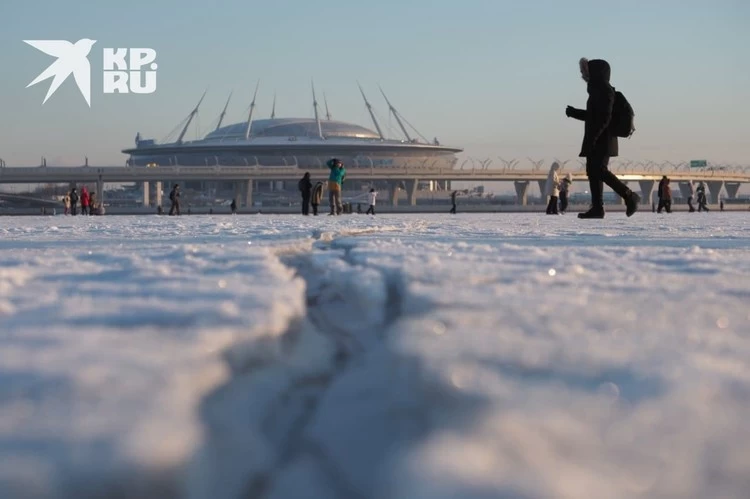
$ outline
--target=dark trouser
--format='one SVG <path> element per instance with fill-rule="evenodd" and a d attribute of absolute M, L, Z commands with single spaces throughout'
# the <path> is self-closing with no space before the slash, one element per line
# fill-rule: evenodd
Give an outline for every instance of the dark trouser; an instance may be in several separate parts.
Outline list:
<path fill-rule="evenodd" d="M 318 215 L 318 206 L 320 206 L 316 203 L 312 203 L 313 215 L 316 216 Z"/>
<path fill-rule="evenodd" d="M 567 209 L 568 205 L 568 192 L 566 191 L 560 191 L 560 212 L 565 213 Z"/>
<path fill-rule="evenodd" d="M 366 214 L 370 214 L 375 215 L 375 205 L 369 205 L 369 207 L 367 211 L 366 210 Z"/>
<path fill-rule="evenodd" d="M 625 184 L 621 181 L 608 169 L 609 157 L 592 157 L 586 157 L 586 172 L 589 179 L 592 203 L 592 209 L 597 210 L 603 210 L 603 184 L 608 186 L 621 197 L 625 199 L 631 192 Z"/>
<path fill-rule="evenodd" d="M 309 211 L 311 195 L 310 193 L 303 193 L 302 196 L 302 214 L 305 215 L 309 215 Z"/>
<path fill-rule="evenodd" d="M 341 199 L 341 190 L 329 190 L 329 200 L 331 212 L 329 213 L 339 215 L 343 212 L 343 207 Z"/>
<path fill-rule="evenodd" d="M 176 200 L 171 202 L 171 206 L 170 208 L 169 215 L 180 215 L 180 204 L 178 200 Z"/>
<path fill-rule="evenodd" d="M 662 209 L 665 209 L 667 213 L 671 213 L 671 200 L 669 199 L 664 199 L 660 198 L 659 203 L 657 210 L 657 213 L 661 213 Z"/>
<path fill-rule="evenodd" d="M 689 208 L 689 212 L 694 212 L 695 210 L 695 209 L 692 203 L 693 199 L 693 196 L 689 196 L 687 200 L 687 203 Z"/>
<path fill-rule="evenodd" d="M 72 216 L 76 216 L 77 214 L 77 204 L 76 206 L 75 204 L 71 206 L 71 214 Z"/>
<path fill-rule="evenodd" d="M 556 196 L 550 196 L 549 202 L 547 206 L 546 213 L 549 214 L 558 214 L 558 197 Z"/>
<path fill-rule="evenodd" d="M 456 214 L 456 204 L 454 203 L 453 202 L 452 207 L 450 211 L 451 214 Z"/>
<path fill-rule="evenodd" d="M 705 196 L 699 196 L 698 203 L 699 205 L 698 210 L 699 212 L 704 211 L 709 211 L 706 200 L 707 201 Z"/>
<path fill-rule="evenodd" d="M 88 209 L 89 209 L 88 205 L 82 205 L 81 208 L 81 215 L 87 215 L 88 213 Z"/>

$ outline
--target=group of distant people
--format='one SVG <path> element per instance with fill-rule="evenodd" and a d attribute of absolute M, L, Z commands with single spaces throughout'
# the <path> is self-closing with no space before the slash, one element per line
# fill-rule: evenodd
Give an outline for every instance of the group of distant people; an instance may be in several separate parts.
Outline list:
<path fill-rule="evenodd" d="M 84 184 L 79 195 L 77 188 L 73 187 L 70 191 L 63 196 L 62 200 L 64 207 L 64 214 L 75 216 L 78 214 L 78 207 L 80 203 L 80 211 L 81 215 L 98 215 L 102 213 L 102 208 L 101 204 L 97 202 L 95 193 L 90 193 Z"/>
<path fill-rule="evenodd" d="M 545 186 L 546 195 L 550 198 L 546 210 L 546 214 L 552 215 L 563 214 L 567 211 L 568 203 L 568 196 L 570 188 L 572 184 L 572 175 L 569 173 L 561 180 L 558 173 L 560 166 L 558 162 L 554 162 L 551 167 Z"/>
<path fill-rule="evenodd" d="M 670 184 L 671 181 L 665 174 L 660 181 L 657 190 L 658 204 L 655 211 L 659 213 L 665 210 L 667 214 L 672 212 L 672 192 Z M 692 203 L 697 193 L 698 212 L 709 211 L 707 204 L 706 187 L 704 182 L 700 182 L 696 189 L 692 182 L 688 182 L 690 191 L 687 201 L 689 212 L 695 212 L 696 210 Z"/>
<path fill-rule="evenodd" d="M 337 158 L 332 158 L 326 163 L 329 170 L 328 182 L 327 183 L 330 211 L 328 216 L 336 216 L 344 213 L 344 205 L 342 201 L 342 195 L 343 185 L 346 178 L 346 170 L 342 161 Z M 298 188 L 301 194 L 302 200 L 302 214 L 308 216 L 312 205 L 313 216 L 317 216 L 320 205 L 323 199 L 324 183 L 320 180 L 313 185 L 311 178 L 310 172 L 306 172 L 298 183 Z M 375 208 L 378 192 L 372 187 L 368 193 L 368 200 L 369 206 L 366 212 L 369 215 L 375 215 Z"/>

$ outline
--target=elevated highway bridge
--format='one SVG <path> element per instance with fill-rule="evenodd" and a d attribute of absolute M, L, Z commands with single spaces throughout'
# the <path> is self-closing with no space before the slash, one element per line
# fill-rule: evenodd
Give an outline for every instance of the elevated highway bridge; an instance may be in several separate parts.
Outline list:
<path fill-rule="evenodd" d="M 302 169 L 295 166 L 208 166 L 204 167 L 186 166 L 161 166 L 152 168 L 135 166 L 92 166 L 70 167 L 45 166 L 35 167 L 0 167 L 0 184 L 35 183 L 95 184 L 98 199 L 103 201 L 104 183 L 144 182 L 144 204 L 148 205 L 149 182 L 157 182 L 157 198 L 161 197 L 161 183 L 195 181 L 235 182 L 235 191 L 247 206 L 252 204 L 253 186 L 256 181 L 297 181 L 304 171 L 310 171 L 313 181 L 327 179 L 327 168 Z M 518 203 L 525 206 L 529 187 L 535 183 L 543 193 L 548 171 L 540 168 L 525 170 L 511 168 L 499 169 L 457 169 L 352 167 L 347 170 L 347 180 L 388 183 L 392 201 L 397 202 L 399 189 L 405 189 L 410 205 L 416 204 L 417 186 L 420 181 L 512 182 L 515 187 Z M 718 203 L 722 190 L 726 190 L 726 198 L 734 199 L 742 183 L 750 183 L 750 172 L 747 168 L 721 169 L 713 168 L 660 170 L 619 167 L 613 170 L 617 176 L 625 182 L 638 184 L 637 188 L 632 184 L 632 189 L 640 192 L 643 204 L 650 205 L 655 185 L 664 174 L 678 184 L 685 198 L 689 193 L 689 182 L 706 182 L 712 203 Z M 574 181 L 587 180 L 583 168 L 561 169 L 562 174 L 570 173 Z M 157 204 L 161 204 L 161 199 L 157 199 Z"/>

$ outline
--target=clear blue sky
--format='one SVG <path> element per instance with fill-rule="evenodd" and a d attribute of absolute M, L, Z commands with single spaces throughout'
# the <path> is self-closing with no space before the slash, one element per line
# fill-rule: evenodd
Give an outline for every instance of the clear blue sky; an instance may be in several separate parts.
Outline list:
<path fill-rule="evenodd" d="M 206 87 L 210 88 L 200 114 L 201 133 L 216 119 L 230 90 L 235 90 L 228 120 L 243 121 L 257 78 L 261 81 L 256 117 L 268 117 L 274 92 L 278 94 L 277 116 L 311 116 L 310 79 L 314 78 L 320 102 L 325 91 L 334 118 L 371 126 L 355 83 L 359 80 L 384 121 L 388 112 L 376 89 L 380 83 L 398 109 L 426 136 L 465 148 L 469 157 L 498 157 L 572 158 L 577 155 L 582 131 L 580 123 L 564 118 L 565 105 L 585 105 L 585 85 L 578 75 L 578 58 L 605 58 L 613 65 L 612 83 L 626 94 L 636 110 L 637 135 L 621 146 L 621 156 L 634 159 L 675 160 L 702 159 L 750 164 L 750 142 L 747 127 L 750 122 L 750 2 L 739 0 L 674 0 L 615 2 L 594 1 L 408 0 L 166 1 L 123 0 L 121 8 L 99 0 L 63 1 L 1 0 L 0 5 L 0 156 L 10 165 L 35 165 L 43 154 L 49 163 L 80 164 L 86 154 L 92 164 L 122 164 L 126 158 L 119 150 L 132 145 L 137 130 L 144 136 L 162 139 L 185 117 Z M 66 39 L 74 42 L 82 37 L 98 40 L 92 51 L 92 105 L 89 109 L 70 78 L 43 107 L 42 101 L 51 80 L 25 88 L 54 59 L 21 42 L 25 39 Z M 154 95 L 104 95 L 101 90 L 101 50 L 105 47 L 150 47 L 158 50 L 158 89 Z"/>

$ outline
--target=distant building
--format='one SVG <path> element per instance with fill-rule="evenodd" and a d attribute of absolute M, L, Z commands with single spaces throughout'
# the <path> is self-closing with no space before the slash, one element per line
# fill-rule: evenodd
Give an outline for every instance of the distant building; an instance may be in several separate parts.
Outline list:
<path fill-rule="evenodd" d="M 129 155 L 128 164 L 132 166 L 208 166 L 265 167 L 294 166 L 306 170 L 325 167 L 326 161 L 333 157 L 342 158 L 347 168 L 391 167 L 396 168 L 452 168 L 457 162 L 456 154 L 463 149 L 441 145 L 437 140 L 415 139 L 404 125 L 400 115 L 387 100 L 390 111 L 396 119 L 404 135 L 404 139 L 393 139 L 385 137 L 366 97 L 362 95 L 376 131 L 354 124 L 330 119 L 330 114 L 326 111 L 326 120 L 319 117 L 313 92 L 314 118 L 276 118 L 274 110 L 270 119 L 252 120 L 255 99 L 247 121 L 221 127 L 226 108 L 222 111 L 217 128 L 199 140 L 183 141 L 184 136 L 200 104 L 190 113 L 176 141 L 160 144 L 137 135 L 135 147 L 122 150 Z"/>

